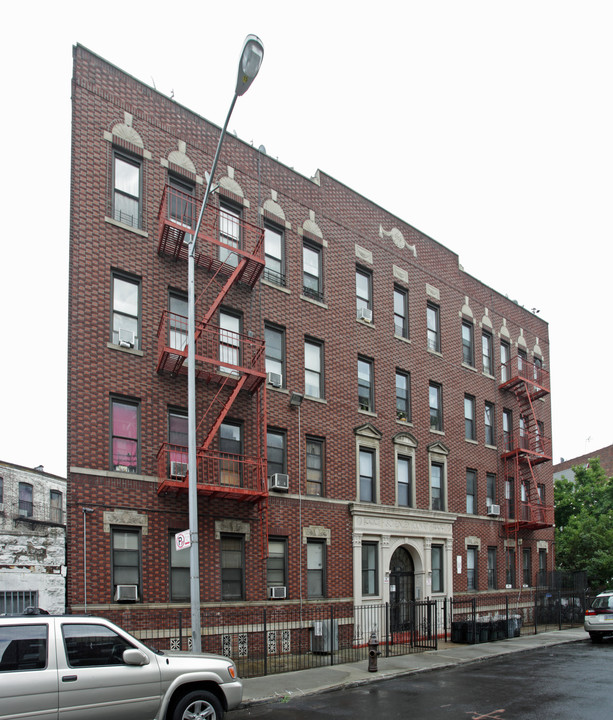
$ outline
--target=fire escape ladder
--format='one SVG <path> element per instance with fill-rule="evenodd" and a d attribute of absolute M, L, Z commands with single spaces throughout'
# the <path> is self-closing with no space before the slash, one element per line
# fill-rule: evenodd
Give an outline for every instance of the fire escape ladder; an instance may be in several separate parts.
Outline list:
<path fill-rule="evenodd" d="M 228 278 L 219 292 L 212 304 L 209 308 L 196 328 L 195 333 L 195 340 L 197 341 L 211 319 L 223 301 L 227 294 L 234 284 L 238 282 L 245 269 L 247 263 L 247 259 L 243 258 Z"/>
<path fill-rule="evenodd" d="M 230 395 L 223 404 L 215 420 L 211 425 L 207 434 L 202 444 L 198 451 L 204 451 L 208 450 L 214 438 L 238 395 L 242 389 L 248 376 L 244 373 L 238 380 Z M 209 408 L 201 420 L 198 427 L 200 427 L 209 415 L 214 403 L 219 402 L 219 391 L 215 397 Z"/>

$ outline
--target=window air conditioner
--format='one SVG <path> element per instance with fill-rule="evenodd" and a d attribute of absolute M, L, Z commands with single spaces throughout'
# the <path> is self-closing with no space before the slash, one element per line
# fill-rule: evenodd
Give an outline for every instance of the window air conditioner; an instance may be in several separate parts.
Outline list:
<path fill-rule="evenodd" d="M 500 514 L 500 505 L 494 504 L 487 506 L 487 515 L 494 516 L 499 516 Z"/>
<path fill-rule="evenodd" d="M 269 477 L 269 488 L 272 490 L 287 492 L 289 489 L 289 477 L 287 474 L 279 473 L 275 473 Z"/>
<path fill-rule="evenodd" d="M 137 585 L 117 585 L 115 593 L 115 601 L 127 601 L 134 602 L 138 601 L 138 589 Z"/>
<path fill-rule="evenodd" d="M 372 322 L 372 310 L 368 308 L 359 308 L 357 311 L 357 320 L 363 320 L 367 322 Z"/>
<path fill-rule="evenodd" d="M 188 466 L 187 463 L 180 462 L 176 461 L 171 461 L 170 468 L 170 474 L 172 477 L 185 478 L 187 475 Z"/>
<path fill-rule="evenodd" d="M 134 332 L 126 329 L 119 329 L 119 343 L 120 347 L 133 348 L 135 339 Z"/>
<path fill-rule="evenodd" d="M 269 599 L 286 599 L 286 587 L 282 586 L 278 586 L 276 587 L 269 587 Z"/>
<path fill-rule="evenodd" d="M 282 375 L 278 373 L 270 372 L 267 375 L 267 382 L 272 386 L 278 388 L 282 387 Z"/>

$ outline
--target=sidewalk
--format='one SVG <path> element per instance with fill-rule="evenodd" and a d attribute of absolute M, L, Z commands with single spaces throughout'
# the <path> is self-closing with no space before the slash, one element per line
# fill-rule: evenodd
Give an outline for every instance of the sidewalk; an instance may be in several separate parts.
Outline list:
<path fill-rule="evenodd" d="M 244 689 L 242 707 L 262 703 L 286 700 L 296 696 L 318 693 L 392 678 L 408 674 L 452 667 L 463 664 L 485 661 L 512 653 L 522 652 L 565 643 L 589 640 L 587 633 L 581 628 L 549 632 L 474 645 L 439 642 L 439 650 L 378 659 L 378 672 L 368 672 L 368 659 L 357 662 L 271 675 L 243 680 Z"/>

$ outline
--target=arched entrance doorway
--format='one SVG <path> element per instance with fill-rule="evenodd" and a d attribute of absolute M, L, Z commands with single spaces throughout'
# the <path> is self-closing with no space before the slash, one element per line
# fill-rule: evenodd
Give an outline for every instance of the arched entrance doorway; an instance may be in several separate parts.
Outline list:
<path fill-rule="evenodd" d="M 411 603 L 415 598 L 415 579 L 413 559 L 407 549 L 399 546 L 393 554 L 390 563 L 390 601 L 392 632 L 402 631 L 411 629 Z"/>

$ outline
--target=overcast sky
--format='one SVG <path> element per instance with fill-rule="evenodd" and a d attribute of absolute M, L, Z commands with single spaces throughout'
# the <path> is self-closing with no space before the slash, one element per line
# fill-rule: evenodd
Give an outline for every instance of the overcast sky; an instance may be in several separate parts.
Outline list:
<path fill-rule="evenodd" d="M 2 277 L 0 285 L 3 335 L 0 369 L 2 406 L 0 460 L 66 475 L 66 347 L 72 45 L 78 43 L 220 126 L 231 101 L 242 42 L 248 33 L 258 34 L 265 46 L 264 64 L 252 88 L 237 104 L 228 129 L 309 178 L 320 168 L 459 254 L 464 270 L 543 317 L 550 327 L 554 462 L 575 457 L 613 443 L 612 325 L 613 67 L 613 2 L 605 0 L 406 0 L 365 4 L 336 0 L 300 2 L 181 2 L 138 1 L 115 4 L 36 0 L 6 5 L 0 56 L 2 71 Z"/>

